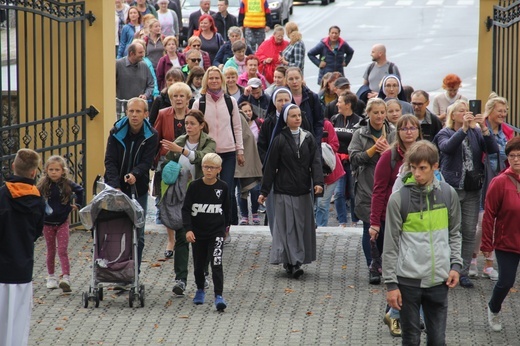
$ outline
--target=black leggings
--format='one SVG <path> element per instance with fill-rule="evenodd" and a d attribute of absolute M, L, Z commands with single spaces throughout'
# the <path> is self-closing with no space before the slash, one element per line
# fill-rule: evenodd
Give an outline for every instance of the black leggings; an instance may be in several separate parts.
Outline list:
<path fill-rule="evenodd" d="M 218 295 L 222 295 L 223 289 L 223 282 L 224 280 L 222 263 L 223 255 L 223 245 L 224 237 L 217 237 L 203 240 L 197 239 L 195 243 L 192 243 L 192 250 L 193 256 L 195 281 L 198 289 L 204 289 L 206 264 L 209 258 L 211 260 L 212 276 L 215 296 Z"/>

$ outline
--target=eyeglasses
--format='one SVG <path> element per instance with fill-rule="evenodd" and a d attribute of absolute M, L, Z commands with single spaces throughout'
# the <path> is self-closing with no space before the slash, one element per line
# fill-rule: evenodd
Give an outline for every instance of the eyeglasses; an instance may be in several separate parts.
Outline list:
<path fill-rule="evenodd" d="M 195 48 L 196 47 L 201 47 L 201 45 L 199 44 L 194 44 L 192 45 L 190 46 Z"/>
<path fill-rule="evenodd" d="M 418 130 L 418 128 L 416 127 L 403 127 L 399 129 L 399 131 L 406 132 L 413 132 Z"/>
<path fill-rule="evenodd" d="M 425 105 L 425 103 L 412 102 L 411 104 L 414 106 L 419 107 L 421 107 Z"/>
<path fill-rule="evenodd" d="M 202 59 L 200 58 L 190 58 L 191 62 L 201 62 Z"/>
<path fill-rule="evenodd" d="M 221 167 L 209 166 L 204 165 L 203 167 L 202 165 L 202 169 L 210 171 L 216 170 L 220 168 Z"/>
<path fill-rule="evenodd" d="M 510 154 L 506 157 L 508 157 L 508 159 L 513 160 L 520 159 L 520 154 Z"/>
<path fill-rule="evenodd" d="M 398 84 L 388 84 L 384 86 L 387 88 L 398 88 Z"/>

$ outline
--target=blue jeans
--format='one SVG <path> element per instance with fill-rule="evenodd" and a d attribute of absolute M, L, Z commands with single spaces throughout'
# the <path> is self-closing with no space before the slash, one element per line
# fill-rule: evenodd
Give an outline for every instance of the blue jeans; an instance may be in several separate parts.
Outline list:
<path fill-rule="evenodd" d="M 318 227 L 323 225 L 323 227 L 327 226 L 328 222 L 330 203 L 333 194 L 339 181 L 336 181 L 330 184 L 326 184 L 324 190 L 323 197 L 318 197 L 316 200 L 316 222 Z"/>
<path fill-rule="evenodd" d="M 500 312 L 502 304 L 515 282 L 517 270 L 520 259 L 520 254 L 498 250 L 495 250 L 495 254 L 498 265 L 499 275 L 498 281 L 495 284 L 491 298 L 489 302 L 489 308 L 494 313 Z"/>
<path fill-rule="evenodd" d="M 336 211 L 339 224 L 345 224 L 346 226 L 347 220 L 346 199 L 345 195 L 347 178 L 346 174 L 340 178 L 337 182 L 334 192 L 335 198 L 334 204 Z M 318 222 L 318 226 L 320 226 L 319 224 Z"/>
<path fill-rule="evenodd" d="M 460 272 L 460 276 L 468 276 L 469 269 L 475 246 L 476 233 L 480 204 L 480 200 L 481 190 L 475 191 L 456 190 L 461 204 L 461 227 L 462 243 L 461 254 L 463 261 L 463 266 Z"/>
<path fill-rule="evenodd" d="M 448 305 L 448 285 L 443 284 L 428 288 L 422 288 L 403 285 L 398 285 L 402 296 L 402 306 L 400 312 L 400 320 L 402 335 L 402 345 L 420 345 L 421 340 L 420 317 L 420 309 L 422 305 L 424 313 L 424 321 L 427 332 L 427 345 L 445 345 L 445 335 L 447 319 Z"/>
<path fill-rule="evenodd" d="M 140 266 L 142 261 L 142 257 L 143 251 L 145 245 L 144 234 L 144 228 L 146 227 L 142 226 L 144 227 L 137 228 L 136 233 L 137 231 L 138 243 L 138 272 L 140 272 Z M 144 219 L 146 219 L 147 208 L 148 200 L 148 193 L 145 194 L 137 198 L 138 203 L 140 204 L 144 211 Z"/>
<path fill-rule="evenodd" d="M 234 177 L 236 165 L 236 152 L 228 152 L 226 153 L 221 153 L 217 154 L 222 158 L 222 169 L 220 173 L 220 179 L 224 181 L 228 185 L 229 197 L 231 202 L 234 189 Z"/>
<path fill-rule="evenodd" d="M 257 214 L 259 205 L 258 199 L 260 192 L 261 185 L 258 184 L 248 192 L 251 198 L 251 210 L 252 214 Z M 238 202 L 240 209 L 240 213 L 242 217 L 248 217 L 248 199 L 241 198 L 239 181 L 237 178 L 237 194 L 236 194 Z"/>

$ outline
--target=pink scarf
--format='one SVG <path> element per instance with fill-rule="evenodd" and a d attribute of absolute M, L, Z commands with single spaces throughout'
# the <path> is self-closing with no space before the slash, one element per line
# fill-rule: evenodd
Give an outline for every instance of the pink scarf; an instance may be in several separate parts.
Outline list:
<path fill-rule="evenodd" d="M 223 90 L 221 89 L 213 91 L 209 89 L 207 89 L 207 94 L 209 94 L 214 101 L 217 102 L 219 98 L 223 95 Z"/>

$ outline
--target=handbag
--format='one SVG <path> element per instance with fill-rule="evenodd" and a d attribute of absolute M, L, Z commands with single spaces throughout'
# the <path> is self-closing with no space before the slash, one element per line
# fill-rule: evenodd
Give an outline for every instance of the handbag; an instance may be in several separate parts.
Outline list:
<path fill-rule="evenodd" d="M 464 182 L 464 190 L 467 191 L 477 191 L 481 189 L 483 185 L 484 179 L 484 173 L 477 171 L 467 171 L 465 175 Z"/>
<path fill-rule="evenodd" d="M 180 169 L 181 169 L 181 165 L 175 161 L 171 160 L 162 168 L 162 171 L 161 176 L 164 183 L 168 185 L 171 185 L 175 183 L 179 175 Z"/>

